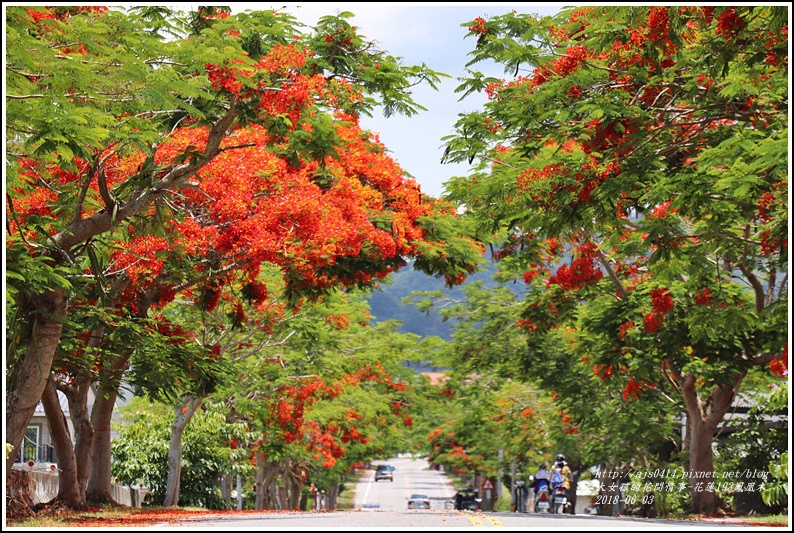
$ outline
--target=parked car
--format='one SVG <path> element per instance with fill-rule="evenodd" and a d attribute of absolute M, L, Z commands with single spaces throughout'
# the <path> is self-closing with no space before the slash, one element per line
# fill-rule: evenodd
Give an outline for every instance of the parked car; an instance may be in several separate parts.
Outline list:
<path fill-rule="evenodd" d="M 374 478 L 376 482 L 380 480 L 388 480 L 393 482 L 393 475 L 394 467 L 390 465 L 384 465 L 377 465 Z"/>
<path fill-rule="evenodd" d="M 423 494 L 412 494 L 408 500 L 407 507 L 409 509 L 430 509 L 430 501 L 428 496 Z"/>

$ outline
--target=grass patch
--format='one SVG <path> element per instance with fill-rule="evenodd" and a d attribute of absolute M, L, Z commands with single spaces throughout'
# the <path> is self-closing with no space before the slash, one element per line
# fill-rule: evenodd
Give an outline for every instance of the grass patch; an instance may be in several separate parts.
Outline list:
<path fill-rule="evenodd" d="M 784 514 L 774 515 L 738 516 L 728 515 L 718 516 L 681 513 L 676 513 L 664 517 L 670 520 L 675 520 L 704 522 L 718 524 L 723 524 L 755 526 L 789 526 L 789 516 Z"/>
<path fill-rule="evenodd" d="M 737 517 L 736 520 L 750 524 L 757 525 L 789 526 L 789 517 L 786 515 L 780 514 L 782 515 L 759 516 L 749 517 Z"/>

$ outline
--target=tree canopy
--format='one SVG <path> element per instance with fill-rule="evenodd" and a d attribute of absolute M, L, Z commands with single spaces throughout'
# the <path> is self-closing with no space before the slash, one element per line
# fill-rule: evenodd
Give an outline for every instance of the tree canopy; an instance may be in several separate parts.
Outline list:
<path fill-rule="evenodd" d="M 787 360 L 788 106 L 787 13 L 783 7 L 608 7 L 565 9 L 556 19 L 512 14 L 467 22 L 470 36 L 477 38 L 469 66 L 493 59 L 514 77 L 497 80 L 474 72 L 460 85 L 459 92 L 484 91 L 490 99 L 480 111 L 462 115 L 448 141 L 450 161 L 477 160 L 470 174 L 447 183 L 448 197 L 459 203 L 478 224 L 483 239 L 498 244 L 504 268 L 527 284 L 525 311 L 519 325 L 528 333 L 528 350 L 541 351 L 544 336 L 566 326 L 575 330 L 571 359 L 587 356 L 595 371 L 621 383 L 627 400 L 670 387 L 683 401 L 687 410 L 688 464 L 692 470 L 712 470 L 710 439 L 751 367 Z M 692 494 L 696 510 L 714 510 L 713 494 Z"/>
<path fill-rule="evenodd" d="M 350 12 L 322 18 L 315 28 L 303 27 L 291 14 L 270 10 L 231 14 L 227 8 L 203 8 L 187 13 L 163 7 L 144 6 L 126 10 L 97 7 L 9 7 L 6 29 L 7 49 L 7 264 L 8 354 L 7 441 L 17 447 L 57 357 L 62 387 L 100 380 L 104 397 L 114 394 L 146 320 L 178 297 L 210 312 L 223 300 L 234 311 L 236 323 L 244 321 L 243 302 L 269 306 L 267 287 L 259 277 L 263 269 L 276 266 L 283 281 L 283 306 L 293 310 L 338 288 L 370 287 L 410 260 L 415 268 L 455 284 L 476 268 L 482 248 L 461 233 L 451 204 L 427 197 L 390 156 L 374 134 L 359 127 L 358 116 L 375 112 L 414 114 L 423 108 L 411 98 L 410 86 L 419 83 L 435 84 L 442 75 L 422 65 L 413 67 L 379 49 L 349 24 Z M 161 333 L 183 343 L 182 326 L 161 321 Z M 125 351 L 110 347 L 114 338 L 127 341 Z"/>

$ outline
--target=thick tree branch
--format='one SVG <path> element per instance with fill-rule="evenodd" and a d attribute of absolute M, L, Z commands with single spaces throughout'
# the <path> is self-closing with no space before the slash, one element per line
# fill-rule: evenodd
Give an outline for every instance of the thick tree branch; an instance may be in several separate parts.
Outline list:
<path fill-rule="evenodd" d="M 116 208 L 116 202 L 109 190 L 107 186 L 107 181 L 104 170 L 104 165 L 108 158 L 116 152 L 116 148 L 114 148 L 105 155 L 99 159 L 94 169 L 97 176 L 98 186 L 99 192 L 102 199 L 108 212 L 113 213 Z"/>
<path fill-rule="evenodd" d="M 779 358 L 783 356 L 783 351 L 778 351 L 776 352 L 766 352 L 755 356 L 751 358 L 752 364 L 758 366 L 767 365 L 774 359 Z"/>
<path fill-rule="evenodd" d="M 763 285 L 752 270 L 742 263 L 739 267 L 742 273 L 743 273 L 755 292 L 755 308 L 757 313 L 762 313 L 765 305 L 765 291 Z"/>
<path fill-rule="evenodd" d="M 661 370 L 664 376 L 668 381 L 674 389 L 674 390 L 680 394 L 682 394 L 681 390 L 678 383 L 673 379 L 667 369 L 673 364 L 668 360 L 662 362 Z"/>
<path fill-rule="evenodd" d="M 689 415 L 688 422 L 693 422 L 692 416 L 697 415 L 699 418 L 698 422 L 702 424 L 705 420 L 702 402 L 697 391 L 695 375 L 690 374 L 682 375 L 679 370 L 674 364 L 671 359 L 666 360 L 668 369 L 676 382 L 684 400 Z"/>
<path fill-rule="evenodd" d="M 66 250 L 94 236 L 110 230 L 113 223 L 126 219 L 138 213 L 153 202 L 163 190 L 175 185 L 179 185 L 208 164 L 220 151 L 220 143 L 236 118 L 238 113 L 234 99 L 232 100 L 228 111 L 210 130 L 206 147 L 201 157 L 190 163 L 179 164 L 174 167 L 153 186 L 145 190 L 135 199 L 128 202 L 123 206 L 115 210 L 115 217 L 113 211 L 102 211 L 88 218 L 74 221 L 63 231 L 55 235 L 52 239 L 61 249 Z"/>
<path fill-rule="evenodd" d="M 730 408 L 738 391 L 740 385 L 746 373 L 741 373 L 733 379 L 733 384 L 719 386 L 714 388 L 711 393 L 708 400 L 708 412 L 706 413 L 705 422 L 708 427 L 716 427 Z"/>

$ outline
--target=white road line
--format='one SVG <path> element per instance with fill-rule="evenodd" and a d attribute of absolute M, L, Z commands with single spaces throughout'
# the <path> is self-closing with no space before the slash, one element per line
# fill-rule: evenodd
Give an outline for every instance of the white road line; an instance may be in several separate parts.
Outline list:
<path fill-rule="evenodd" d="M 367 502 L 368 495 L 374 481 L 374 472 L 373 472 L 369 481 L 369 483 L 367 483 L 365 492 L 362 499 L 361 508 L 364 508 Z"/>

